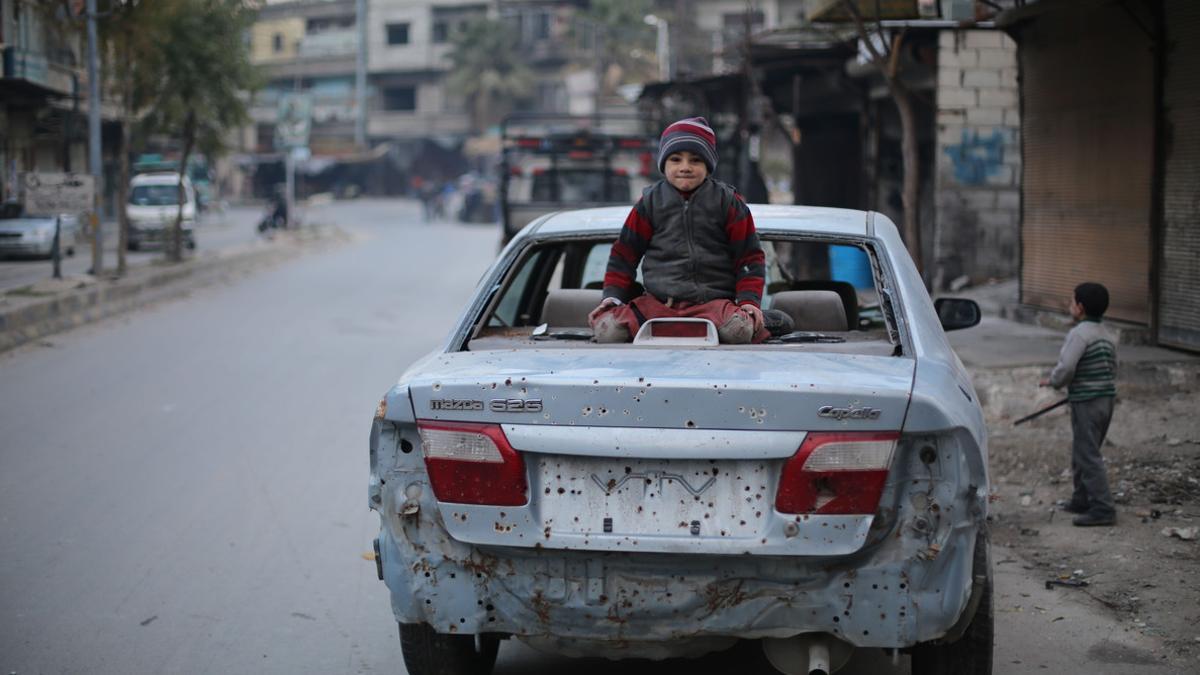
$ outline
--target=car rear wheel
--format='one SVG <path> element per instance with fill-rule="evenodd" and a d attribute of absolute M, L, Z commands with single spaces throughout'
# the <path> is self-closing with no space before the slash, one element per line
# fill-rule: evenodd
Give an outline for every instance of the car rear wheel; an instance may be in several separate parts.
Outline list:
<path fill-rule="evenodd" d="M 399 627 L 402 651 L 406 667 L 410 675 L 491 675 L 499 649 L 499 639 L 491 635 L 454 635 L 437 633 L 426 623 L 408 624 L 402 622 Z"/>
<path fill-rule="evenodd" d="M 981 531 L 977 537 L 974 559 L 974 574 L 984 576 L 978 604 L 970 623 L 958 640 L 950 643 L 924 643 L 914 646 L 912 653 L 912 675 L 991 675 L 993 652 L 993 581 L 986 534 Z"/>

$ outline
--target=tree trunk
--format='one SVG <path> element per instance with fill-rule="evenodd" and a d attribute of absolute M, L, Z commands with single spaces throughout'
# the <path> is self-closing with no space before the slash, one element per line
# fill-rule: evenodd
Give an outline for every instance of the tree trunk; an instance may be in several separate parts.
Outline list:
<path fill-rule="evenodd" d="M 915 115 L 912 96 L 905 86 L 896 80 L 890 89 L 899 114 L 902 130 L 903 183 L 902 190 L 902 201 L 904 209 L 903 227 L 902 231 L 906 246 L 918 271 L 924 276 L 919 215 L 920 209 L 920 193 L 919 156 Z"/>
<path fill-rule="evenodd" d="M 178 208 L 171 235 L 171 243 L 169 249 L 169 259 L 173 262 L 178 262 L 182 260 L 183 244 L 182 225 L 184 205 L 186 201 L 184 182 L 187 172 L 187 165 L 195 140 L 196 119 L 194 110 L 189 110 L 185 119 L 183 134 L 184 145 L 179 167 L 178 200 Z"/>
<path fill-rule="evenodd" d="M 117 254 L 117 276 L 123 276 L 126 271 L 126 253 L 128 244 L 129 222 L 127 208 L 129 199 L 130 169 L 130 138 L 133 114 L 133 97 L 132 28 L 126 16 L 127 27 L 124 33 L 122 73 L 122 100 L 123 106 L 121 124 L 121 138 L 119 148 L 120 173 L 117 194 L 118 233 Z"/>

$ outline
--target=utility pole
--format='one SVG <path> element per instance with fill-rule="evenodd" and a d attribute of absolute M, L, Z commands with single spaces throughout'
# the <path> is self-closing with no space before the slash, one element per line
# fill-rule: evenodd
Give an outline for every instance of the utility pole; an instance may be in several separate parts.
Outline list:
<path fill-rule="evenodd" d="M 356 0 L 357 57 L 356 62 L 356 111 L 355 144 L 357 148 L 362 149 L 366 148 L 366 124 L 367 120 L 366 99 L 367 45 L 367 0 Z"/>
<path fill-rule="evenodd" d="M 101 138 L 99 68 L 97 53 L 96 0 L 86 0 L 86 4 L 89 94 L 89 172 L 93 175 L 96 187 L 93 199 L 93 211 L 91 215 L 91 223 L 93 227 L 92 262 L 92 275 L 99 276 L 103 273 L 102 236 L 100 222 L 100 205 L 102 201 L 103 185 L 101 166 Z"/>

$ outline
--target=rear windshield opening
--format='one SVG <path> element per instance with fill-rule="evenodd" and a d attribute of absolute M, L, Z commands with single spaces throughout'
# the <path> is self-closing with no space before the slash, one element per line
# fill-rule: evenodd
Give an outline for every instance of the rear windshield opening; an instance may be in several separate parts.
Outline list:
<path fill-rule="evenodd" d="M 794 331 L 757 345 L 720 345 L 722 349 L 793 349 L 889 354 L 896 351 L 883 313 L 880 308 L 872 249 L 864 243 L 846 240 L 783 239 L 761 234 L 767 266 L 763 309 L 779 309 L 792 319 Z M 612 243 L 611 239 L 575 240 L 532 245 L 515 263 L 477 323 L 466 349 L 479 350 L 521 347 L 599 347 L 592 342 L 587 316 L 601 301 L 604 276 Z M 640 268 L 636 293 L 642 293 Z"/>

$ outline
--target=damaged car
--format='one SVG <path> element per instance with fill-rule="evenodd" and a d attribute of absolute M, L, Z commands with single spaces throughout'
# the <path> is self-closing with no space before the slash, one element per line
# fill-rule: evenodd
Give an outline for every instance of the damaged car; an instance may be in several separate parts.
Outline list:
<path fill-rule="evenodd" d="M 629 209 L 620 207 L 561 212 L 538 219 L 514 238 L 487 272 L 442 346 L 410 367 L 381 400 L 371 431 L 368 501 L 382 521 L 374 558 L 389 592 L 408 672 L 414 675 L 489 673 L 504 639 L 565 656 L 658 659 L 690 657 L 757 642 L 773 670 L 788 674 L 834 673 L 859 650 L 881 650 L 894 660 L 909 654 L 915 673 L 991 673 L 992 580 L 986 524 L 988 490 L 986 429 L 971 380 L 943 333 L 979 323 L 979 306 L 967 299 L 931 300 L 892 222 L 881 214 L 841 209 L 752 205 L 768 262 L 763 306 L 789 314 L 792 331 L 752 345 L 718 345 L 714 327 L 703 320 L 658 319 L 646 322 L 630 344 L 592 342 L 586 315 L 599 304 L 607 258 Z M 856 255 L 858 275 L 844 275 L 845 253 Z"/>

